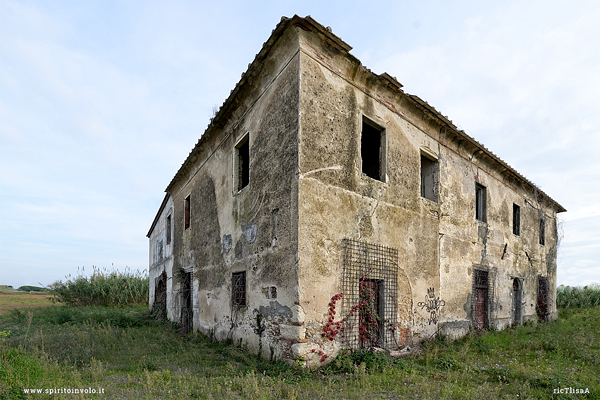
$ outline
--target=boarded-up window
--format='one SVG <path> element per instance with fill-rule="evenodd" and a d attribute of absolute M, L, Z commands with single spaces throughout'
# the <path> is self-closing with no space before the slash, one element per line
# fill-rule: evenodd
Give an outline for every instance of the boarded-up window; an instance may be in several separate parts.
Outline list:
<path fill-rule="evenodd" d="M 476 202 L 476 219 L 483 222 L 487 222 L 487 218 L 486 214 L 487 210 L 486 201 L 487 203 L 486 187 L 476 182 L 475 188 Z"/>
<path fill-rule="evenodd" d="M 513 204 L 513 234 L 519 236 L 520 234 L 520 206 Z"/>
<path fill-rule="evenodd" d="M 232 305 L 235 307 L 239 307 L 246 306 L 246 272 L 244 271 L 232 273 Z"/>

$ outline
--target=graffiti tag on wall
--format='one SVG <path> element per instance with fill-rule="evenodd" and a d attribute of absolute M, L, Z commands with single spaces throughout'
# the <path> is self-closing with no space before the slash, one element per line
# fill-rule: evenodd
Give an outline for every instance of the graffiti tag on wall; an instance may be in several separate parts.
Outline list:
<path fill-rule="evenodd" d="M 445 306 L 445 301 L 440 299 L 438 296 L 436 299 L 435 295 L 434 288 L 429 288 L 424 302 L 420 302 L 416 305 L 425 310 L 429 315 L 429 325 L 433 324 L 437 324 L 439 317 L 440 306 L 441 307 Z"/>

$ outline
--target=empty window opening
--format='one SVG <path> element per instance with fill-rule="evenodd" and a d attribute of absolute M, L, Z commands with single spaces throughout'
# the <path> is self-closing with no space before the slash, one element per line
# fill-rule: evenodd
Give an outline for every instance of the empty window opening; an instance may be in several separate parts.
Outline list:
<path fill-rule="evenodd" d="M 489 328 L 488 305 L 489 287 L 488 272 L 483 270 L 475 269 L 473 271 L 473 289 L 474 293 L 473 300 L 473 326 L 475 330 L 484 329 Z"/>
<path fill-rule="evenodd" d="M 172 221 L 171 215 L 169 215 L 167 216 L 166 227 L 166 242 L 168 246 L 171 242 L 171 235 L 172 237 L 171 228 L 171 219 Z"/>
<path fill-rule="evenodd" d="M 244 271 L 232 273 L 232 305 L 235 307 L 242 307 L 246 306 L 246 272 Z"/>
<path fill-rule="evenodd" d="M 545 220 L 542 218 L 540 218 L 539 225 L 539 244 L 541 245 L 545 245 Z"/>
<path fill-rule="evenodd" d="M 519 236 L 520 234 L 520 206 L 513 204 L 513 234 Z"/>
<path fill-rule="evenodd" d="M 421 154 L 421 197 L 425 198 L 432 201 L 437 201 L 436 195 L 436 191 L 437 161 L 431 159 Z"/>
<path fill-rule="evenodd" d="M 250 159 L 249 156 L 249 138 L 247 133 L 246 136 L 237 144 L 235 152 L 236 153 L 235 162 L 235 178 L 236 185 L 235 187 L 237 191 L 241 190 L 249 184 Z"/>
<path fill-rule="evenodd" d="M 486 187 L 476 182 L 475 192 L 476 198 L 476 219 L 483 222 L 487 222 L 486 211 L 486 204 L 487 200 L 486 191 Z"/>
<path fill-rule="evenodd" d="M 548 281 L 546 277 L 540 276 L 538 278 L 538 294 L 536 311 L 539 319 L 545 321 L 549 314 L 548 308 L 549 300 L 549 295 L 548 291 L 549 291 Z"/>
<path fill-rule="evenodd" d="M 362 172 L 369 177 L 377 180 L 384 181 L 385 174 L 384 167 L 384 145 L 385 139 L 384 130 L 373 125 L 363 119 L 362 125 L 361 146 Z"/>
<path fill-rule="evenodd" d="M 185 199 L 184 214 L 184 229 L 188 229 L 190 226 L 190 196 L 187 196 Z"/>
<path fill-rule="evenodd" d="M 514 278 L 513 281 L 512 295 L 513 299 L 513 325 L 520 325 L 522 320 L 522 286 L 520 281 L 518 278 Z"/>
<path fill-rule="evenodd" d="M 343 259 L 342 291 L 344 295 L 342 299 L 342 306 L 346 315 L 349 315 L 344 325 L 344 329 L 341 339 L 346 347 L 351 349 L 394 346 L 397 342 L 397 330 L 389 327 L 397 327 L 398 293 L 398 250 L 393 248 L 350 239 L 343 239 L 342 246 L 344 254 Z"/>

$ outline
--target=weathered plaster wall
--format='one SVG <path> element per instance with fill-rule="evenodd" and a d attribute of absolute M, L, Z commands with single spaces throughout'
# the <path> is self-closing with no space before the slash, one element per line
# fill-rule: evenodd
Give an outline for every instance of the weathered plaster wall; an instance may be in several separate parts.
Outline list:
<path fill-rule="evenodd" d="M 285 333 L 279 327 L 289 323 L 294 316 L 294 305 L 298 301 L 297 270 L 297 177 L 298 83 L 299 64 L 295 32 L 292 28 L 284 35 L 262 63 L 261 69 L 253 74 L 236 98 L 236 105 L 221 116 L 222 121 L 201 147 L 197 160 L 185 179 L 173 186 L 175 210 L 175 269 L 186 268 L 193 271 L 194 304 L 194 328 L 221 340 L 229 338 L 255 352 L 260 350 L 265 357 L 281 357 L 289 348 L 288 341 L 280 340 Z M 235 146 L 247 134 L 249 135 L 250 169 L 249 184 L 239 192 L 233 187 Z M 240 271 L 246 271 L 246 307 L 232 307 L 231 274 Z M 188 195 L 191 200 L 191 228 L 184 229 L 184 201 Z M 176 282 L 174 290 L 180 289 Z"/>
<path fill-rule="evenodd" d="M 555 316 L 556 250 L 557 246 L 556 213 L 551 206 L 539 201 L 534 190 L 525 188 L 514 180 L 504 176 L 479 152 L 453 140 L 444 140 L 440 157 L 441 206 L 440 245 L 441 295 L 446 301 L 443 318 L 442 332 L 454 336 L 461 336 L 471 327 L 473 300 L 472 286 L 474 268 L 489 270 L 490 286 L 493 296 L 489 304 L 490 326 L 504 328 L 516 322 L 513 317 L 513 279 L 518 278 L 522 283 L 522 321 L 536 318 L 538 276 L 547 277 L 549 282 L 549 311 Z M 475 220 L 475 181 L 487 188 L 487 223 Z M 513 235 L 513 204 L 519 205 L 521 210 L 520 235 Z M 546 245 L 539 245 L 539 219 L 543 214 L 546 219 Z"/>
<path fill-rule="evenodd" d="M 171 304 L 172 284 L 173 250 L 173 241 L 167 240 L 167 216 L 173 215 L 173 200 L 170 195 L 149 238 L 149 309 L 153 309 L 155 297 L 155 291 L 158 278 L 164 271 L 167 276 L 167 304 Z M 167 317 L 173 318 L 173 309 L 167 306 Z M 171 216 L 171 225 L 173 220 Z"/>
<path fill-rule="evenodd" d="M 466 334 L 472 326 L 473 267 L 488 270 L 490 279 L 490 325 L 502 328 L 512 323 L 512 284 L 514 277 L 522 281 L 523 320 L 536 318 L 538 275 L 548 277 L 550 290 L 550 311 L 555 314 L 556 214 L 552 206 L 538 201 L 538 196 L 515 179 L 501 173 L 496 162 L 455 134 L 449 135 L 438 119 L 360 65 L 358 61 L 309 32 L 303 32 L 300 37 L 301 55 L 300 80 L 299 272 L 300 304 L 305 313 L 306 342 L 296 344 L 296 356 L 310 358 L 310 351 L 318 343 L 328 343 L 319 336 L 327 319 L 328 304 L 333 295 L 341 292 L 342 258 L 340 243 L 345 238 L 357 239 L 398 249 L 400 290 L 398 319 L 400 328 L 409 327 L 417 340 L 433 334 L 439 330 L 454 337 Z M 384 183 L 370 178 L 361 173 L 360 136 L 363 116 L 384 128 L 386 138 Z M 422 198 L 420 192 L 420 154 L 438 160 L 437 202 Z M 475 181 L 487 187 L 487 223 L 479 222 L 475 217 Z M 512 202 L 521 206 L 521 236 L 512 235 Z M 539 245 L 539 217 L 542 213 L 547 216 L 546 245 Z M 431 307 L 430 287 L 439 306 Z"/>
<path fill-rule="evenodd" d="M 422 146 L 433 147 L 435 143 L 414 125 L 387 107 L 381 99 L 382 93 L 392 96 L 398 107 L 403 107 L 402 99 L 388 90 L 356 61 L 327 46 L 314 35 L 304 32 L 301 36 L 300 135 L 299 238 L 300 304 L 304 308 L 308 342 L 297 353 L 308 357 L 308 352 L 320 338 L 320 333 L 327 318 L 328 303 L 333 295 L 341 292 L 342 261 L 340 244 L 343 238 L 357 239 L 399 249 L 399 327 L 409 327 L 417 333 L 432 334 L 436 327 L 429 324 L 430 313 L 417 306 L 416 302 L 424 301 L 430 287 L 439 292 L 438 243 L 438 204 L 420 198 L 420 150 Z M 361 173 L 360 141 L 363 115 L 385 128 L 387 156 L 385 183 L 372 179 Z"/>

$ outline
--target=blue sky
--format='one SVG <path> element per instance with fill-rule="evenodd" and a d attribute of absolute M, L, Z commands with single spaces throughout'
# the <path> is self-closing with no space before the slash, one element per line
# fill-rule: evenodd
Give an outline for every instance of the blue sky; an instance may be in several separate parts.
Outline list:
<path fill-rule="evenodd" d="M 420 96 L 568 209 L 562 216 L 564 235 L 559 253 L 558 284 L 580 285 L 600 281 L 600 51 L 600 4 L 594 1 L 515 1 L 497 2 L 459 1 L 383 2 L 263 1 L 259 2 L 145 1 L 0 1 L 0 285 L 47 285 L 83 267 L 147 269 L 148 259 L 147 232 L 164 195 L 165 188 L 207 125 L 214 109 L 224 101 L 282 16 L 310 15 L 353 47 L 352 53 L 377 74 L 386 71 L 403 83 L 406 92 Z"/>

